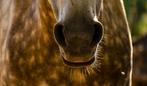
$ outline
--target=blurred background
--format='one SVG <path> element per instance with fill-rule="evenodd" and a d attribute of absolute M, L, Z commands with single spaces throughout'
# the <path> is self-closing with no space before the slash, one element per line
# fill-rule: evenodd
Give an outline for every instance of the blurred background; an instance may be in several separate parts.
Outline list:
<path fill-rule="evenodd" d="M 134 40 L 139 37 L 142 36 L 146 35 L 147 33 L 147 0 L 124 0 L 125 4 L 125 6 L 127 14 L 128 19 L 132 33 L 133 38 Z"/>
<path fill-rule="evenodd" d="M 133 77 L 133 86 L 147 86 L 147 0 L 124 0 L 124 2 L 128 20 L 130 27 L 131 32 L 133 40 L 133 45 L 134 51 L 133 56 L 134 54 L 133 58 L 134 62 Z"/>

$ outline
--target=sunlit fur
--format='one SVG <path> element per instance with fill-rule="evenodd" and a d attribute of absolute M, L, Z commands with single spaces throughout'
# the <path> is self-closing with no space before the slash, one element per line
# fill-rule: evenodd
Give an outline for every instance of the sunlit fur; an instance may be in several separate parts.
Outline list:
<path fill-rule="evenodd" d="M 130 69 L 132 72 L 132 49 L 130 33 L 126 18 L 124 11 L 122 0 L 103 0 L 103 10 L 97 15 L 97 19 L 94 21 L 99 21 L 103 24 L 104 28 L 104 32 L 103 37 L 99 44 L 97 45 L 97 49 L 95 53 L 95 57 L 96 59 L 94 63 L 88 66 L 79 68 L 70 67 L 64 64 L 60 57 L 60 53 L 57 45 L 54 40 L 53 33 L 53 26 L 58 20 L 58 16 L 55 20 L 55 9 L 53 14 L 49 1 L 47 0 L 0 0 L 0 86 L 131 86 L 131 74 Z M 94 19 L 96 15 L 92 15 L 91 19 Z M 90 0 L 87 0 L 92 4 Z M 67 15 L 70 17 L 73 15 Z M 65 1 L 61 0 L 59 1 Z"/>

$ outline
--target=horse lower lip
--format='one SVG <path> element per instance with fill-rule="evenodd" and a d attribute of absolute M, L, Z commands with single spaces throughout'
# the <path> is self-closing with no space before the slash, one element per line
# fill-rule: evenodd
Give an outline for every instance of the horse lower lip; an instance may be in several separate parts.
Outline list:
<path fill-rule="evenodd" d="M 90 65 L 95 61 L 95 57 L 92 57 L 89 61 L 83 62 L 73 62 L 66 60 L 63 56 L 62 58 L 64 63 L 69 66 L 74 67 L 82 67 Z"/>

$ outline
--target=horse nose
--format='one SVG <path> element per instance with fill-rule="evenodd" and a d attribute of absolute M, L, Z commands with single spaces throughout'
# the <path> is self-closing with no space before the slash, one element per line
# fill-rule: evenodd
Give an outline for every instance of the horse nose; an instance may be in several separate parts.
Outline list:
<path fill-rule="evenodd" d="M 83 27 L 79 26 L 78 28 L 73 26 L 70 27 L 70 24 L 69 27 L 70 28 L 65 28 L 63 24 L 57 23 L 54 28 L 54 37 L 58 45 L 62 46 L 62 47 L 67 45 L 68 44 L 70 46 L 75 46 L 76 49 L 76 47 L 85 46 L 90 46 L 88 47 L 92 46 L 91 47 L 95 46 L 99 43 L 102 38 L 103 32 L 103 28 L 102 24 L 98 22 L 94 22 L 93 24 L 88 26 L 86 25 Z M 73 30 L 74 29 L 76 30 Z"/>

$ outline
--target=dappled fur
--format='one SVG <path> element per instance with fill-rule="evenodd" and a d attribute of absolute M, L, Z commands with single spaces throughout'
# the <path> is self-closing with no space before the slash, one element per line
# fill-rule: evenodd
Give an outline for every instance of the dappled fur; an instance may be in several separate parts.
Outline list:
<path fill-rule="evenodd" d="M 101 11 L 101 16 L 100 20 L 104 26 L 104 36 L 102 41 L 100 44 L 101 48 L 97 51 L 100 53 L 101 61 L 101 67 L 96 70 L 90 67 L 85 68 L 87 69 L 69 68 L 64 65 L 60 56 L 58 48 L 53 38 L 53 26 L 56 21 L 55 19 L 49 3 L 47 0 L 6 0 L 1 0 L 0 3 L 0 62 L 0 86 L 129 86 L 130 79 L 131 61 L 131 56 L 132 52 L 131 47 L 130 34 L 128 28 L 128 26 L 122 4 L 119 0 L 104 0 L 104 7 L 102 13 Z M 4 5 L 7 3 L 8 1 L 8 5 Z"/>

